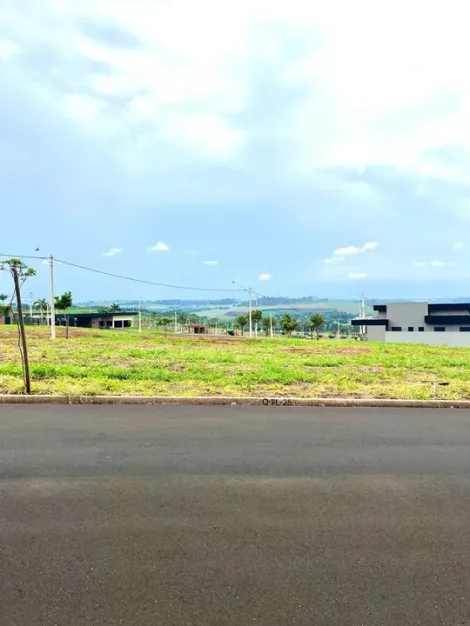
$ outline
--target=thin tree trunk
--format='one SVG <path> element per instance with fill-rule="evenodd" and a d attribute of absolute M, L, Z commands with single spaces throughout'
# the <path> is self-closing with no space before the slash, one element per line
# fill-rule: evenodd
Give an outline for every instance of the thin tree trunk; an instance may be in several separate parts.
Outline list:
<path fill-rule="evenodd" d="M 18 317 L 18 321 L 20 329 L 20 335 L 22 347 L 22 355 L 25 389 L 27 394 L 31 394 L 31 388 L 29 364 L 25 331 L 23 313 L 21 299 L 19 279 L 17 268 L 13 265 L 12 270 L 16 296 Z"/>

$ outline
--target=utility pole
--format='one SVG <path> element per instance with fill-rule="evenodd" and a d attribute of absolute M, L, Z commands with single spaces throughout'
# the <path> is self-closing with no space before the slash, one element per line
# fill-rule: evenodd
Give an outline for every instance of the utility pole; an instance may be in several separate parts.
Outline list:
<path fill-rule="evenodd" d="M 16 298 L 18 320 L 20 331 L 20 336 L 22 347 L 22 351 L 24 371 L 25 390 L 27 394 L 31 394 L 31 386 L 29 364 L 26 339 L 24 324 L 23 312 L 21 299 L 19 275 L 18 274 L 18 268 L 15 264 L 11 264 L 11 272 L 13 276 Z"/>
<path fill-rule="evenodd" d="M 248 308 L 249 318 L 249 336 L 251 340 L 253 334 L 252 323 L 252 288 L 248 286 L 248 296 L 249 298 L 248 302 L 249 310 Z"/>
<path fill-rule="evenodd" d="M 139 300 L 139 322 L 138 320 L 139 326 L 139 333 L 142 333 L 142 298 L 140 295 Z"/>
<path fill-rule="evenodd" d="M 364 319 L 366 315 L 365 302 L 365 296 L 363 292 L 361 295 L 361 304 L 360 315 L 361 319 Z M 365 335 L 365 327 L 361 325 L 360 330 L 361 335 Z"/>
<path fill-rule="evenodd" d="M 238 285 L 244 290 L 248 292 L 248 307 L 249 329 L 249 336 L 251 339 L 253 334 L 252 317 L 252 288 L 250 287 L 247 288 L 242 285 L 236 281 L 234 280 L 233 279 L 232 284 L 236 284 Z"/>
<path fill-rule="evenodd" d="M 174 330 L 175 336 L 177 333 L 177 312 L 175 309 L 174 316 Z"/>
<path fill-rule="evenodd" d="M 30 303 L 29 301 L 30 313 L 30 317 L 32 320 L 33 314 L 33 306 L 34 296 L 33 292 L 30 292 L 29 295 Z"/>
<path fill-rule="evenodd" d="M 49 258 L 50 272 L 50 312 L 51 316 L 50 319 L 51 335 L 51 339 L 56 339 L 55 316 L 55 308 L 54 289 L 54 285 L 53 262 L 53 258 L 52 253 Z"/>

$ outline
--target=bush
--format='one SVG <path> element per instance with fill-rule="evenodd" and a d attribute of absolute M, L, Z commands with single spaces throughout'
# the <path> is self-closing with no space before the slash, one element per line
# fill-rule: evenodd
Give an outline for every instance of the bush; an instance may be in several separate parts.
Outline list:
<path fill-rule="evenodd" d="M 329 335 L 328 336 L 329 339 L 334 339 L 335 337 L 335 335 L 331 334 Z"/>

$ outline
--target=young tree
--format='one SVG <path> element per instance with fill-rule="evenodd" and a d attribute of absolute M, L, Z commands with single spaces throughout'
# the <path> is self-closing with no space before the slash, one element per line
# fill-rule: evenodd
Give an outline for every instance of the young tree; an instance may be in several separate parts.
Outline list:
<path fill-rule="evenodd" d="M 35 309 L 40 311 L 41 317 L 41 322 L 43 319 L 43 312 L 47 312 L 48 304 L 47 299 L 46 301 L 45 297 L 34 302 L 33 306 Z"/>
<path fill-rule="evenodd" d="M 259 322 L 261 322 L 263 315 L 262 316 L 262 311 L 258 309 L 254 309 L 256 310 L 253 310 L 251 315 L 252 319 L 252 323 L 254 324 L 255 333 L 255 337 L 257 336 L 258 332 L 258 326 Z"/>
<path fill-rule="evenodd" d="M 262 325 L 265 332 L 266 336 L 270 336 L 271 325 L 271 321 L 272 323 L 272 327 L 274 330 L 276 322 L 275 318 L 271 318 L 271 316 L 264 316 L 262 319 Z"/>
<path fill-rule="evenodd" d="M 0 265 L 0 269 L 9 271 L 13 278 L 16 300 L 18 319 L 18 323 L 20 339 L 20 346 L 25 386 L 25 390 L 27 394 L 31 394 L 31 386 L 27 346 L 21 298 L 21 288 L 25 281 L 36 274 L 35 270 L 26 266 L 20 259 L 13 258 L 2 262 Z"/>
<path fill-rule="evenodd" d="M 236 325 L 240 328 L 242 336 L 243 336 L 245 327 L 248 323 L 248 317 L 245 315 L 239 315 L 235 320 Z"/>
<path fill-rule="evenodd" d="M 149 317 L 149 325 L 154 328 L 155 328 L 156 325 L 158 321 L 157 316 L 157 314 L 155 310 L 154 310 L 150 312 Z"/>
<path fill-rule="evenodd" d="M 157 320 L 158 325 L 163 327 L 166 333 L 167 327 L 170 323 L 171 325 L 172 319 L 168 317 L 162 317 Z"/>
<path fill-rule="evenodd" d="M 218 326 L 218 319 L 217 317 L 213 317 L 208 320 L 208 322 L 209 328 L 213 328 L 215 333 Z"/>
<path fill-rule="evenodd" d="M 65 311 L 72 306 L 73 302 L 71 290 L 63 293 L 60 297 L 58 296 L 55 297 L 55 306 L 58 310 Z"/>
<path fill-rule="evenodd" d="M 313 332 L 316 331 L 316 339 L 319 340 L 319 332 L 320 328 L 325 324 L 325 320 L 322 314 L 318 313 L 314 313 L 309 316 L 309 322 L 311 333 L 311 337 L 313 340 Z"/>
<path fill-rule="evenodd" d="M 286 313 L 281 317 L 280 324 L 283 329 L 286 333 L 288 337 L 291 337 L 293 331 L 297 328 L 298 324 L 298 320 L 290 314 Z"/>
<path fill-rule="evenodd" d="M 119 304 L 115 303 L 114 303 L 109 307 L 109 311 L 112 313 L 121 311 L 121 308 Z"/>
<path fill-rule="evenodd" d="M 3 294 L 0 294 L 0 300 L 3 304 L 8 298 L 8 296 L 9 295 L 1 293 Z"/>
<path fill-rule="evenodd" d="M 54 299 L 55 304 L 55 308 L 59 311 L 63 311 L 65 315 L 66 310 L 72 306 L 72 295 L 71 290 L 63 293 L 60 297 L 56 296 Z M 66 337 L 68 340 L 69 333 L 69 329 L 68 316 L 65 316 L 66 327 Z"/>
<path fill-rule="evenodd" d="M 11 305 L 2 305 L 4 304 L 0 305 L 0 317 L 6 317 L 10 315 L 11 311 Z"/>
<path fill-rule="evenodd" d="M 184 325 L 188 323 L 188 317 L 189 317 L 187 313 L 183 311 L 179 311 L 181 312 L 177 312 L 177 320 L 178 324 Z"/>

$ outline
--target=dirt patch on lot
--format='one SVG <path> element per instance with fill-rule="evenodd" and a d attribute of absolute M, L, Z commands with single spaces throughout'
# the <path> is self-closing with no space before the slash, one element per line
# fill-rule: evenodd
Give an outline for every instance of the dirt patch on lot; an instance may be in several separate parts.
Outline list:
<path fill-rule="evenodd" d="M 371 353 L 371 347 L 362 345 L 360 346 L 345 346 L 335 350 L 335 354 L 342 355 L 350 355 L 367 354 Z"/>

